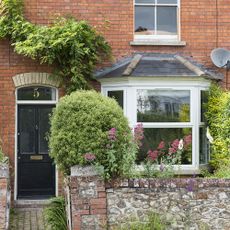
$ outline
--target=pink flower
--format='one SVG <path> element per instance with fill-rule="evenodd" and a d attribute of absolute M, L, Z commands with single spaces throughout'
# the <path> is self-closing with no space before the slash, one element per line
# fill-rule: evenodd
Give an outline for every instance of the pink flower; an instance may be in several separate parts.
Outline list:
<path fill-rule="evenodd" d="M 149 159 L 153 161 L 155 161 L 157 159 L 158 155 L 158 151 L 157 150 L 153 151 L 149 150 L 147 154 Z"/>
<path fill-rule="evenodd" d="M 144 137 L 144 133 L 143 124 L 139 123 L 139 125 L 138 123 L 134 129 L 134 140 L 135 142 L 139 147 L 142 146 L 142 142 L 140 141 L 142 141 Z"/>
<path fill-rule="evenodd" d="M 192 135 L 190 134 L 184 137 L 184 148 L 187 149 L 188 147 L 192 142 Z"/>
<path fill-rule="evenodd" d="M 108 136 L 109 140 L 114 141 L 116 140 L 116 128 L 111 128 L 108 133 Z"/>
<path fill-rule="evenodd" d="M 179 144 L 179 139 L 176 139 L 172 142 L 171 147 L 177 149 Z"/>
<path fill-rule="evenodd" d="M 192 135 L 190 134 L 184 137 L 184 144 L 187 145 L 191 144 L 192 142 Z"/>
<path fill-rule="evenodd" d="M 84 156 L 85 160 L 88 161 L 92 161 L 96 159 L 96 158 L 95 154 L 91 153 L 85 153 Z"/>
<path fill-rule="evenodd" d="M 158 146 L 157 149 L 164 149 L 165 148 L 165 144 L 164 141 L 161 141 Z"/>
<path fill-rule="evenodd" d="M 177 152 L 177 148 L 176 148 L 170 147 L 172 148 L 169 148 L 168 152 L 169 150 L 169 154 L 172 154 Z"/>

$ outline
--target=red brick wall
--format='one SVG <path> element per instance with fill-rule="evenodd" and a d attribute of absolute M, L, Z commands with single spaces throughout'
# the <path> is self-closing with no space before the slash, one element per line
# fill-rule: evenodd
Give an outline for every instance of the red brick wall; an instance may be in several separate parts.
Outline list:
<path fill-rule="evenodd" d="M 230 34 L 230 13 L 229 0 L 217 0 L 218 11 L 216 8 L 216 0 L 181 0 L 181 39 L 187 43 L 185 47 L 149 46 L 130 46 L 129 44 L 133 39 L 133 29 L 134 25 L 133 18 L 133 0 L 67 0 L 63 1 L 59 0 L 25 0 L 25 13 L 27 18 L 33 22 L 41 24 L 51 23 L 53 19 L 60 15 L 72 15 L 79 19 L 83 19 L 87 20 L 99 30 L 102 32 L 112 47 L 115 60 L 130 55 L 134 52 L 143 52 L 180 53 L 183 55 L 192 57 L 197 61 L 209 67 L 213 66 L 209 57 L 210 53 L 213 48 L 220 47 L 230 48 L 230 40 L 228 39 Z M 0 136 L 3 142 L 3 149 L 10 157 L 11 164 L 14 165 L 14 143 L 15 105 L 14 86 L 11 77 L 19 73 L 35 71 L 40 72 L 44 72 L 49 69 L 45 66 L 40 66 L 35 62 L 14 54 L 14 53 L 7 40 L 0 40 Z M 226 79 L 222 85 L 226 86 Z"/>
<path fill-rule="evenodd" d="M 107 211 L 106 192 L 104 179 L 100 176 L 98 176 L 94 168 L 90 166 L 88 167 L 76 167 L 71 168 L 72 173 L 74 168 L 74 173 L 70 175 L 69 182 L 69 194 L 65 194 L 70 197 L 72 228 L 73 230 L 94 229 L 99 229 L 101 230 L 106 228 L 106 218 Z"/>

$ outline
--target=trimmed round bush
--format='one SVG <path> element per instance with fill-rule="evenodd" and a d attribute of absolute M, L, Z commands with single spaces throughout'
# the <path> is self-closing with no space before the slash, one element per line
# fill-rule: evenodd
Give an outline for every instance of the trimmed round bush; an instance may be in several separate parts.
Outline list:
<path fill-rule="evenodd" d="M 101 95 L 101 94 L 94 91 L 85 91 L 81 90 L 73 93 L 62 98 L 55 109 L 51 119 L 51 131 L 49 141 L 50 151 L 50 155 L 61 170 L 68 174 L 69 174 L 71 166 L 78 165 L 84 165 L 93 164 L 97 166 L 103 166 L 105 178 L 108 178 L 125 175 L 131 168 L 135 160 L 137 148 L 138 148 L 133 139 L 132 133 L 127 119 L 123 114 L 122 110 L 115 100 Z"/>

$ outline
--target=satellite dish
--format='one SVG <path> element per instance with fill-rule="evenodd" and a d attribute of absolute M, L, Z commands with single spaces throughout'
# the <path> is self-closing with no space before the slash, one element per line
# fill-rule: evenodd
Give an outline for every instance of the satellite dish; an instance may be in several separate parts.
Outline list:
<path fill-rule="evenodd" d="M 212 49 L 211 55 L 211 59 L 214 64 L 218 67 L 221 68 L 225 68 L 230 69 L 230 51 L 226 49 L 222 48 L 217 48 L 213 50 Z"/>

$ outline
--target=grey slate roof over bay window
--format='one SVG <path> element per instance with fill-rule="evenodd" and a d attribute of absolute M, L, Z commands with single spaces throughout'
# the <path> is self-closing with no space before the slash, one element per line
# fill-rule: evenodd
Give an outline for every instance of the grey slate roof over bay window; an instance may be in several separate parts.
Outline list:
<path fill-rule="evenodd" d="M 124 76 L 135 77 L 196 77 L 203 77 L 209 79 L 221 80 L 224 76 L 220 73 L 216 73 L 212 70 L 207 69 L 192 62 L 179 55 L 167 54 L 137 54 L 133 56 L 135 57 L 125 59 L 119 63 L 115 64 L 113 67 L 105 69 L 95 74 L 96 79 L 109 78 L 116 78 Z M 132 70 L 128 73 L 130 74 L 125 74 L 125 70 L 126 72 L 128 68 Z"/>

